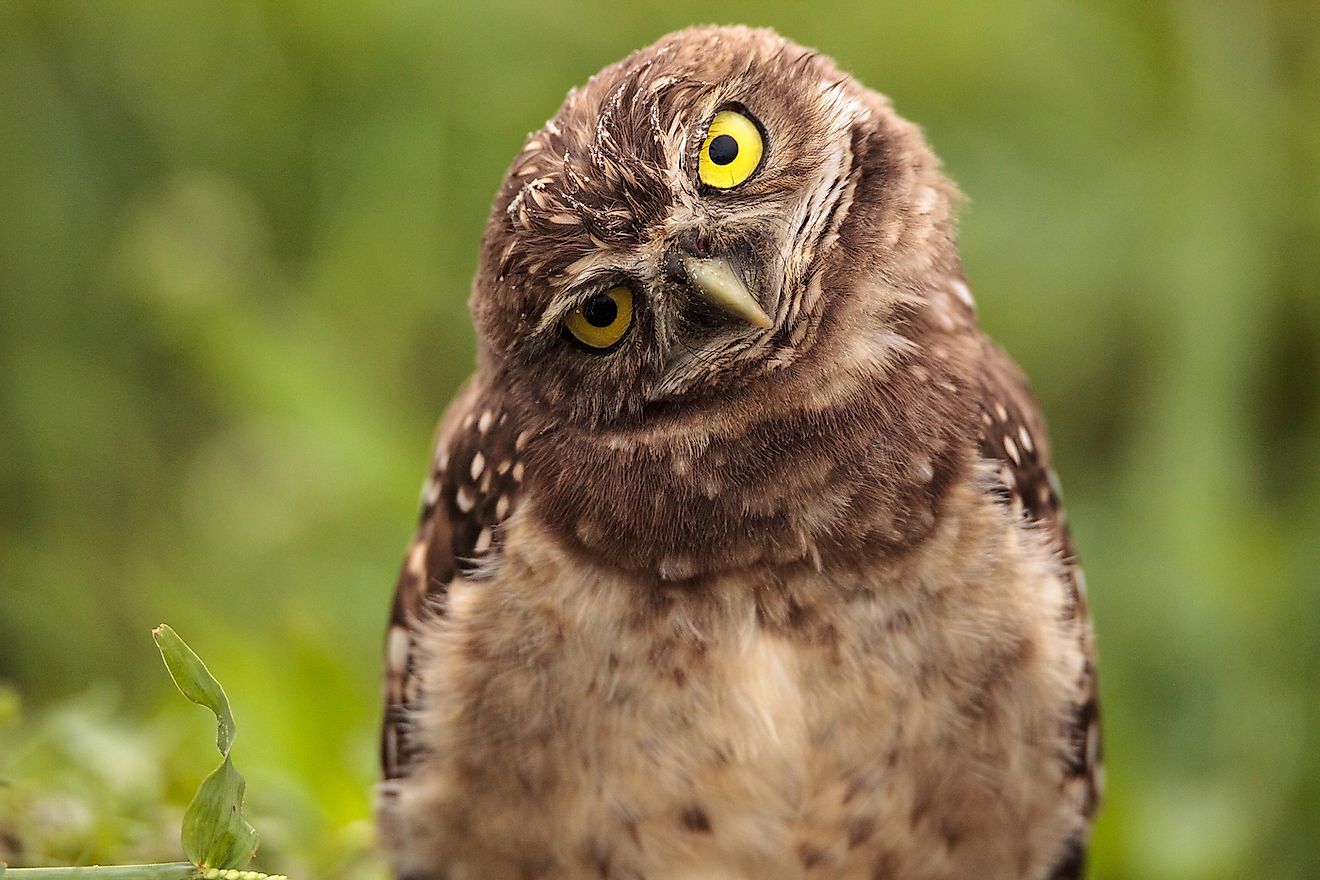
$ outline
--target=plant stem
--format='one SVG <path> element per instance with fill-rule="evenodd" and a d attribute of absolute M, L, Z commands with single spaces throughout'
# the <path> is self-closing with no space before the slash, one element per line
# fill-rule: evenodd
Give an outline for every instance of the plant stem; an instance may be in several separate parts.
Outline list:
<path fill-rule="evenodd" d="M 79 880 L 84 877 L 88 880 L 193 880 L 200 875 L 195 866 L 187 862 L 142 865 L 32 868 L 0 868 L 0 878 L 7 880 Z"/>

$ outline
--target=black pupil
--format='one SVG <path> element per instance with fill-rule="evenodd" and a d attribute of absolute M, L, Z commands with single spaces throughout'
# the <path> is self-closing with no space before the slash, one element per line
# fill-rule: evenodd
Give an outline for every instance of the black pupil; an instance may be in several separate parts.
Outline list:
<path fill-rule="evenodd" d="M 737 157 L 739 150 L 738 143 L 735 138 L 727 134 L 720 134 L 711 141 L 708 151 L 711 161 L 718 165 L 728 165 Z"/>
<path fill-rule="evenodd" d="M 614 323 L 618 316 L 618 307 L 614 300 L 607 295 L 601 294 L 592 297 L 584 304 L 582 312 L 584 317 L 588 323 L 597 328 L 603 328 L 608 327 Z"/>

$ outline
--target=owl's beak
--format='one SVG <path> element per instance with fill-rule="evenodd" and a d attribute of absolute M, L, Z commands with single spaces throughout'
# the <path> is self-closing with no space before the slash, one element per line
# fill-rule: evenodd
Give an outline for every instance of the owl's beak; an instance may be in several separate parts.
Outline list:
<path fill-rule="evenodd" d="M 724 258 L 700 258 L 685 256 L 682 260 L 684 270 L 689 280 L 708 301 L 728 313 L 761 328 L 769 329 L 774 326 L 771 319 L 753 297 L 742 280 Z"/>

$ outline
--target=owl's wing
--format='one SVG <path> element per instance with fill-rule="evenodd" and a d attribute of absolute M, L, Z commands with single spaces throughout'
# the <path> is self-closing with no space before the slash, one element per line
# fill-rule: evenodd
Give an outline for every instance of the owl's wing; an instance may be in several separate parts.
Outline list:
<path fill-rule="evenodd" d="M 479 577 L 483 566 L 488 566 L 502 546 L 501 526 L 516 507 L 524 468 L 519 458 L 527 439 L 505 409 L 479 388 L 476 380 L 469 380 L 452 404 L 439 425 L 430 474 L 424 488 L 420 523 L 398 578 L 387 639 L 385 711 L 381 744 L 382 775 L 386 781 L 406 777 L 419 748 L 409 729 L 421 689 L 417 659 L 418 638 L 423 628 L 446 615 L 449 586 L 455 578 Z"/>
<path fill-rule="evenodd" d="M 1084 578 L 1075 556 L 1050 455 L 1049 442 L 1044 420 L 1022 372 L 1005 352 L 986 337 L 981 375 L 979 452 L 983 458 L 997 465 L 996 496 L 1014 512 L 1034 524 L 1061 555 L 1068 587 L 1066 615 L 1076 621 L 1086 660 L 1077 688 L 1073 715 L 1069 722 L 1069 754 L 1063 756 L 1066 763 L 1066 785 L 1075 790 L 1085 828 L 1099 803 L 1102 775 L 1097 684 Z M 1072 880 L 1081 876 L 1085 847 L 1083 839 L 1074 840 L 1051 876 L 1049 880 Z"/>
<path fill-rule="evenodd" d="M 999 465 L 996 492 L 1001 500 L 1039 526 L 1062 554 L 1070 570 L 1075 562 L 1056 477 L 1052 469 L 1048 435 L 1043 417 L 1022 372 L 1007 354 L 992 341 L 982 337 L 984 352 L 981 360 L 979 410 L 979 447 L 982 457 Z"/>

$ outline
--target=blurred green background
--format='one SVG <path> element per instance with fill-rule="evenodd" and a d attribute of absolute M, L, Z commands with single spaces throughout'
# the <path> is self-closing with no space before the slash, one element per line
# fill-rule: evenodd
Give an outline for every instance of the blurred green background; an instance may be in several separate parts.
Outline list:
<path fill-rule="evenodd" d="M 1051 420 L 1072 521 L 1089 578 L 1101 650 L 1109 790 L 1093 857 L 1093 878 L 1311 878 L 1320 875 L 1320 210 L 1320 10 L 1314 2 L 843 2 L 817 8 L 786 2 L 495 3 L 160 0 L 0 1 L 0 855 L 21 862 L 177 858 L 177 816 L 212 759 L 208 717 L 173 693 L 148 634 L 153 623 L 170 621 L 224 681 L 240 719 L 236 759 L 249 778 L 251 810 L 266 839 L 261 865 L 309 879 L 379 877 L 368 822 L 378 708 L 379 647 L 394 573 L 410 531 L 433 423 L 473 361 L 465 302 L 489 201 L 524 135 L 551 116 L 568 87 L 672 28 L 713 19 L 767 25 L 830 54 L 922 126 L 971 201 L 962 225 L 962 250 L 984 323 L 1025 366 Z"/>

